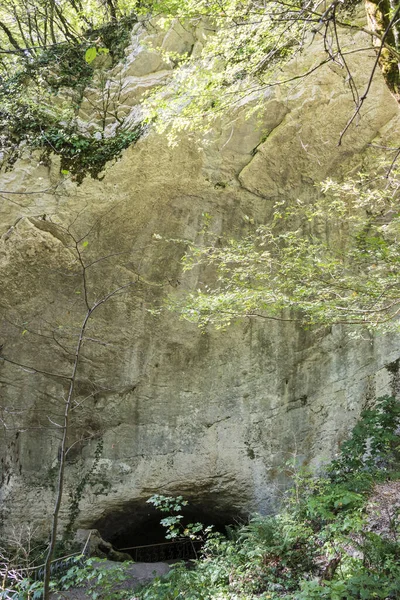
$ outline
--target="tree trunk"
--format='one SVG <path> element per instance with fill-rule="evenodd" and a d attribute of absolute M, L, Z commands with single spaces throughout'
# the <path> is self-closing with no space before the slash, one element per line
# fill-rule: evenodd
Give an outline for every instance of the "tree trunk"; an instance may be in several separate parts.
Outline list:
<path fill-rule="evenodd" d="M 364 0 L 370 29 L 378 35 L 374 40 L 374 45 L 380 53 L 379 60 L 379 64 L 386 83 L 390 91 L 400 104 L 400 51 L 398 25 L 396 23 L 400 16 L 400 4 L 393 12 L 390 0 Z M 383 37 L 387 45 L 382 47 Z"/>

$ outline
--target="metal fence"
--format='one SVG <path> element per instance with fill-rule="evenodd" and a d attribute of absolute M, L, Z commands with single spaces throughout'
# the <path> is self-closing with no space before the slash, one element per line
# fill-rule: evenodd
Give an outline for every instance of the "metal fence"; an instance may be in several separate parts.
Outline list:
<path fill-rule="evenodd" d="M 4 586 L 0 591 L 0 600 L 18 600 L 21 594 L 13 588 L 17 577 L 20 580 L 24 578 L 28 578 L 37 581 L 43 579 L 45 570 L 45 563 L 34 567 L 22 568 L 13 568 L 12 570 L 6 571 L 2 574 L 3 582 L 7 582 L 8 587 Z M 54 559 L 51 563 L 50 569 L 51 575 L 60 575 L 67 571 L 73 565 L 83 565 L 89 553 L 89 544 L 91 533 L 90 532 L 81 552 L 77 552 L 72 554 Z"/>
<path fill-rule="evenodd" d="M 128 552 L 132 557 L 135 562 L 162 562 L 172 560 L 188 560 L 197 558 L 198 554 L 202 546 L 202 541 L 191 540 L 184 539 L 186 540 L 181 540 L 148 545 L 144 545 L 125 548 L 120 549 L 120 551 Z"/>
<path fill-rule="evenodd" d="M 66 556 L 54 559 L 51 563 L 50 570 L 51 575 L 64 573 L 66 571 L 74 564 L 82 565 L 89 554 L 89 545 L 91 534 L 90 532 L 81 552 L 76 552 Z M 28 569 L 22 569 L 21 572 L 28 571 L 30 577 L 36 581 L 42 579 L 44 576 L 45 568 L 45 564 L 44 564 Z M 81 557 L 78 561 L 77 557 Z"/>

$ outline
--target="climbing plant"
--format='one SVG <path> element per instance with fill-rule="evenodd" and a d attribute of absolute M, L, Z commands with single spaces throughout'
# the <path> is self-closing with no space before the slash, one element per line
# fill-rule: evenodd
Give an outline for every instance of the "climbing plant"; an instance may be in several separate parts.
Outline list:
<path fill-rule="evenodd" d="M 97 444 L 94 454 L 93 462 L 90 468 L 79 480 L 75 488 L 70 490 L 69 495 L 70 502 L 69 505 L 69 519 L 64 531 L 64 540 L 70 540 L 74 531 L 74 526 L 79 513 L 79 504 L 83 497 L 86 487 L 91 484 L 94 475 L 99 464 L 99 462 L 102 456 L 104 443 L 102 439 L 100 439 Z"/>

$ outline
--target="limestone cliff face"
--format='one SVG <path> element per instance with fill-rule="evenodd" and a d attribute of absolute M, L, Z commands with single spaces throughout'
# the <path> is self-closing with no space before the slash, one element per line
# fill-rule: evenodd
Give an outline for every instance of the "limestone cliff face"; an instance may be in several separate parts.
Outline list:
<path fill-rule="evenodd" d="M 79 370 L 77 402 L 74 409 L 63 517 L 64 525 L 68 520 L 68 490 L 74 491 L 80 479 L 91 470 L 96 450 L 102 445 L 102 455 L 80 502 L 79 526 L 101 525 L 108 535 L 145 515 L 143 501 L 153 493 L 178 493 L 217 514 L 272 510 L 284 477 L 279 470 L 294 451 L 302 460 L 317 464 L 333 455 L 366 404 L 380 394 L 397 390 L 396 362 L 400 358 L 399 340 L 393 336 L 352 340 L 340 326 L 305 333 L 292 323 L 245 321 L 221 333 L 211 330 L 204 334 L 167 311 L 155 316 L 148 310 L 160 305 L 168 293 L 179 294 L 194 288 L 198 280 L 213 274 L 182 273 L 179 262 L 184 245 L 156 239 L 154 233 L 167 238 L 200 239 L 204 212 L 212 216 L 210 228 L 216 233 L 238 235 L 247 231 L 247 217 L 261 223 L 269 218 L 272 202 L 282 197 L 307 198 L 317 193 L 313 184 L 329 176 L 340 176 L 370 160 L 371 144 L 389 143 L 400 133 L 400 118 L 395 101 L 377 76 L 360 123 L 349 131 L 339 148 L 337 139 L 353 108 L 342 70 L 325 66 L 310 77 L 266 95 L 261 125 L 237 112 L 215 127 L 211 140 L 201 148 L 189 135 L 172 149 L 163 138 L 151 130 L 106 168 L 99 179 L 85 178 L 81 186 L 69 176 L 61 175 L 56 154 L 46 159 L 27 150 L 10 171 L 0 173 L 0 190 L 10 192 L 0 198 L 1 334 L 4 355 L 10 362 L 0 361 L 1 477 L 0 495 L 4 527 L 29 521 L 45 533 L 53 501 L 59 442 L 58 423 L 64 408 L 65 378 L 70 375 L 77 332 L 86 310 L 81 274 L 75 262 L 73 235 L 87 264 L 86 287 L 90 302 L 123 285 L 135 283 L 97 310 L 90 323 Z M 168 76 L 168 65 L 144 43 L 151 36 L 170 50 L 181 52 L 201 47 L 201 32 L 188 32 L 177 25 L 168 34 L 136 28 L 125 61 L 109 77 L 124 82 L 124 99 L 117 108 L 132 125 L 140 118 L 140 99 L 143 91 Z M 78 116 L 89 132 L 99 127 L 95 91 Z M 354 55 L 351 65 L 359 82 L 367 81 L 371 60 Z M 314 63 L 319 47 L 291 66 L 292 72 Z M 115 122 L 111 114 L 106 124 L 106 135 L 112 135 Z"/>

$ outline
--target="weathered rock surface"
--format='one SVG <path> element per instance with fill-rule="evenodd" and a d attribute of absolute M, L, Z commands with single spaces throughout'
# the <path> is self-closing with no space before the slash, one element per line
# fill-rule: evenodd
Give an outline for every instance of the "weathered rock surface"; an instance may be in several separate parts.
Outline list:
<path fill-rule="evenodd" d="M 339 177 L 372 160 L 371 144 L 389 144 L 400 131 L 400 118 L 396 103 L 377 75 L 359 125 L 352 127 L 339 148 L 338 137 L 352 111 L 352 102 L 342 69 L 325 67 L 309 78 L 266 95 L 261 127 L 238 114 L 215 127 L 213 139 L 201 149 L 190 136 L 171 149 L 162 137 L 150 132 L 105 169 L 100 180 L 86 178 L 81 185 L 60 173 L 57 156 L 45 161 L 38 152 L 26 152 L 10 171 L 0 173 L 0 190 L 14 193 L 0 196 L 1 340 L 6 361 L 0 361 L 1 479 L 0 493 L 3 528 L 29 521 L 43 533 L 48 530 L 58 461 L 59 427 L 64 405 L 66 377 L 70 376 L 78 331 L 86 311 L 82 274 L 76 264 L 72 234 L 87 264 L 86 291 L 91 303 L 120 286 L 135 283 L 98 309 L 91 319 L 79 372 L 62 517 L 63 525 L 71 518 L 68 495 L 86 477 L 76 525 L 98 528 L 109 540 L 147 520 L 150 512 L 144 501 L 153 493 L 181 494 L 215 519 L 241 513 L 272 510 L 286 476 L 280 470 L 294 452 L 302 461 L 317 464 L 334 455 L 364 406 L 383 393 L 396 391 L 400 340 L 394 336 L 353 339 L 339 326 L 305 333 L 292 323 L 245 321 L 222 333 L 211 330 L 204 334 L 167 311 L 155 316 L 149 310 L 160 305 L 168 293 L 182 294 L 213 273 L 182 273 L 179 263 L 184 245 L 155 239 L 153 233 L 167 238 L 200 239 L 204 212 L 212 216 L 211 227 L 215 233 L 238 235 L 248 230 L 248 218 L 260 223 L 269 218 L 273 201 L 283 197 L 307 198 L 317 194 L 314 184 L 329 176 Z M 137 33 L 120 73 L 125 82 L 124 118 L 135 120 L 142 91 L 162 79 L 168 70 L 158 55 L 143 45 L 144 33 Z M 201 42 L 190 33 L 174 30 L 162 38 L 164 46 L 181 52 Z M 359 85 L 366 82 L 373 59 L 354 54 L 350 62 Z M 86 105 L 80 115 L 90 131 L 97 118 Z M 317 54 L 307 53 L 302 63 L 290 66 L 293 71 L 315 62 Z M 106 125 L 112 133 L 113 119 Z"/>

